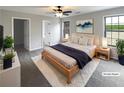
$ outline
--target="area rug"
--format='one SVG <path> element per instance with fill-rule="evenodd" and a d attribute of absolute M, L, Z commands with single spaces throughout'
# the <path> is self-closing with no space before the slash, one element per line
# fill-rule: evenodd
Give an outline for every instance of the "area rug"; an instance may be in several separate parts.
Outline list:
<path fill-rule="evenodd" d="M 93 74 L 89 80 L 86 85 L 86 87 L 124 87 L 124 66 L 119 64 L 118 62 L 113 60 L 107 61 L 101 60 L 100 63 Z M 116 72 L 121 74 L 119 75 L 111 76 L 107 75 L 109 76 L 103 76 L 102 73 L 105 72 Z"/>
<path fill-rule="evenodd" d="M 40 71 L 45 77 L 48 81 L 53 87 L 84 87 L 88 81 L 89 79 L 90 78 L 97 67 L 100 61 L 100 60 L 95 58 L 90 62 L 81 70 L 72 78 L 72 80 L 71 84 L 67 84 L 66 79 L 66 77 L 53 66 L 46 61 L 45 61 L 41 59 L 41 55 L 37 55 L 39 56 L 32 57 L 32 59 L 34 63 Z"/>

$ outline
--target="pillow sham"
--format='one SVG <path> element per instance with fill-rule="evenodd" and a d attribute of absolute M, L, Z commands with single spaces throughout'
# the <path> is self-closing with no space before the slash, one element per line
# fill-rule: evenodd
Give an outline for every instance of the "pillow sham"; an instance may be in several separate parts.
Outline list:
<path fill-rule="evenodd" d="M 87 45 L 91 46 L 92 45 L 94 44 L 94 38 L 87 38 Z"/>
<path fill-rule="evenodd" d="M 79 38 L 75 36 L 71 36 L 69 39 L 69 42 L 78 44 L 79 40 Z"/>
<path fill-rule="evenodd" d="M 88 40 L 87 38 L 80 38 L 79 40 L 79 44 L 82 45 L 87 46 Z"/>

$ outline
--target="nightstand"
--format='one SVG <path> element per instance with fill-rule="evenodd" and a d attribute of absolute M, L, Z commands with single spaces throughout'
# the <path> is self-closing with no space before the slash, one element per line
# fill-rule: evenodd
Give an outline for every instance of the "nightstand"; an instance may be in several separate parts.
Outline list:
<path fill-rule="evenodd" d="M 96 52 L 95 50 L 96 54 L 95 52 L 97 58 L 103 59 L 108 61 L 109 59 L 110 61 L 110 48 L 96 48 Z"/>
<path fill-rule="evenodd" d="M 63 38 L 62 43 L 68 42 L 68 39 L 64 39 Z"/>

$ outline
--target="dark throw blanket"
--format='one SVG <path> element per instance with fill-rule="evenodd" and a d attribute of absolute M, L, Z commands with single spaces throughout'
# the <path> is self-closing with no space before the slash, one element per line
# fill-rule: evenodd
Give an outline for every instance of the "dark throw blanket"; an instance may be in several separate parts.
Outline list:
<path fill-rule="evenodd" d="M 81 70 L 90 60 L 91 62 L 91 58 L 84 52 L 73 48 L 60 44 L 55 45 L 51 46 L 51 48 L 55 49 L 73 58 L 76 60 L 79 67 Z"/>

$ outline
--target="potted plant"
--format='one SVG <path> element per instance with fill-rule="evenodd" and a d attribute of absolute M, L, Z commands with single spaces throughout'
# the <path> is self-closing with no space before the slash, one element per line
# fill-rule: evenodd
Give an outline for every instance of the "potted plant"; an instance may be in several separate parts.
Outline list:
<path fill-rule="evenodd" d="M 3 58 L 3 69 L 5 69 L 11 67 L 12 67 L 12 59 L 14 56 L 14 54 L 12 53 L 8 53 L 10 54 L 6 54 Z"/>
<path fill-rule="evenodd" d="M 14 40 L 13 40 L 11 36 L 6 36 L 3 42 L 4 51 L 7 52 L 9 52 L 9 54 L 12 50 Z"/>
<path fill-rule="evenodd" d="M 116 44 L 118 57 L 119 63 L 122 65 L 124 65 L 124 40 L 119 40 L 121 39 L 117 40 Z"/>

